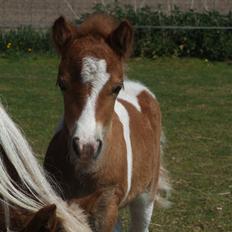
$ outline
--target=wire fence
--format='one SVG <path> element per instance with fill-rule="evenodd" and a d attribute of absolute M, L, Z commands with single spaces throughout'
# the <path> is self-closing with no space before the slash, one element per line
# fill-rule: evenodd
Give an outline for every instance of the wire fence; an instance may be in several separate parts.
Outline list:
<path fill-rule="evenodd" d="M 16 28 L 20 26 L 26 26 L 30 25 L 34 28 L 49 28 L 56 18 L 61 15 L 65 16 L 71 20 L 75 19 L 85 12 L 89 12 L 96 3 L 107 4 L 111 2 L 115 2 L 115 0 L 87 0 L 83 1 L 79 0 L 42 0 L 38 1 L 32 0 L 0 0 L 0 28 L 7 29 L 12 29 Z M 216 10 L 222 13 L 227 13 L 232 10 L 232 0 L 163 0 L 117 0 L 118 3 L 128 4 L 132 5 L 135 11 L 143 6 L 148 5 L 154 9 L 158 9 L 163 12 L 167 13 L 174 9 L 175 6 L 179 7 L 182 10 L 186 10 L 193 9 L 201 12 L 204 11 Z M 161 27 L 167 29 L 172 29 L 174 28 L 167 25 Z M 185 29 L 189 28 L 192 30 L 197 28 L 186 26 Z M 145 26 L 150 28 L 159 29 L 158 27 L 153 27 Z M 205 27 L 200 30 L 206 29 Z M 181 28 L 179 27 L 174 29 L 176 29 Z M 218 28 L 216 29 L 225 30 Z"/>
<path fill-rule="evenodd" d="M 232 29 L 232 27 L 214 26 L 177 26 L 168 26 L 162 25 L 164 26 L 145 25 L 134 25 L 134 29 L 154 30 L 214 30 L 227 31 L 231 31 Z M 6 26 L 1 26 L 0 29 L 3 31 L 16 30 L 20 28 L 22 27 L 20 26 L 10 26 L 12 27 Z M 45 30 L 45 31 L 50 28 L 47 27 L 37 27 L 33 29 L 41 30 Z"/>
<path fill-rule="evenodd" d="M 232 27 L 228 27 L 212 26 L 207 26 L 209 27 L 205 26 L 160 26 L 144 25 L 136 25 L 135 28 L 140 29 L 151 29 L 156 30 L 160 29 L 171 30 L 232 30 Z"/>

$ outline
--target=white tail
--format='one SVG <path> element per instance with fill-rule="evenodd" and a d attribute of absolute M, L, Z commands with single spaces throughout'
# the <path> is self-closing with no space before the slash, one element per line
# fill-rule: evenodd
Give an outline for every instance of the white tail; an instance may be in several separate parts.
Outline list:
<path fill-rule="evenodd" d="M 162 166 L 162 162 L 163 150 L 166 143 L 166 139 L 164 134 L 162 130 L 161 137 L 160 145 L 161 157 L 161 162 L 159 176 L 158 189 L 156 197 L 156 202 L 162 207 L 167 208 L 171 206 L 171 202 L 167 199 L 169 199 L 172 188 L 171 189 L 171 184 L 170 184 L 167 170 Z"/>
<path fill-rule="evenodd" d="M 38 163 L 33 153 L 31 148 L 22 134 L 6 112 L 0 102 L 0 143 L 7 157 L 17 171 L 19 177 L 27 191 L 31 193 L 31 197 L 22 190 L 10 177 L 4 165 L 2 154 L 0 154 L 0 193 L 5 201 L 30 211 L 35 212 L 47 205 L 54 204 L 57 206 L 57 216 L 62 219 L 63 225 L 66 232 L 82 231 L 84 232 L 91 231 L 87 223 L 86 217 L 78 206 L 78 205 L 70 207 L 61 199 L 47 180 L 44 172 Z M 9 215 L 6 214 L 6 224 L 9 220 Z M 6 207 L 5 212 L 8 211 Z"/>

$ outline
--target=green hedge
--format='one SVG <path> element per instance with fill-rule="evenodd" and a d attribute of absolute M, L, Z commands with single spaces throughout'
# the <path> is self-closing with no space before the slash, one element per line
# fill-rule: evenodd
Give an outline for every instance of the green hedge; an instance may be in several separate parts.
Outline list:
<path fill-rule="evenodd" d="M 169 15 L 165 15 L 161 10 L 153 10 L 148 7 L 141 8 L 135 11 L 133 7 L 129 5 L 125 5 L 123 6 L 116 3 L 107 5 L 96 4 L 92 12 L 105 12 L 113 15 L 120 20 L 127 18 L 135 27 L 135 33 L 134 56 L 140 56 L 154 58 L 161 56 L 187 56 L 205 58 L 213 60 L 219 60 L 232 59 L 232 30 L 204 30 L 168 29 L 141 28 L 136 26 L 142 25 L 147 26 L 213 26 L 232 27 L 232 12 L 226 15 L 222 15 L 215 11 L 200 13 L 192 11 L 183 12 L 176 8 Z M 20 28 L 15 31 L 12 31 L 0 34 L 0 51 L 5 53 L 20 52 L 53 52 L 53 49 L 51 45 L 51 37 L 48 31 L 40 32 L 29 27 L 27 28 Z M 76 23 L 80 23 L 89 14 L 84 14 Z"/>
<path fill-rule="evenodd" d="M 199 30 L 161 29 L 137 28 L 135 31 L 135 35 L 134 56 L 142 56 L 154 58 L 158 56 L 188 56 L 206 58 L 213 60 L 217 60 L 232 59 L 232 30 Z M 122 6 L 116 3 L 107 5 L 97 4 L 94 8 L 94 12 L 106 12 L 113 15 L 121 20 L 127 18 L 135 27 L 140 25 L 149 26 L 206 26 L 210 27 L 214 26 L 227 27 L 232 27 L 232 12 L 226 15 L 222 15 L 218 12 L 214 11 L 202 13 L 195 12 L 191 10 L 186 12 L 180 11 L 177 7 L 172 11 L 170 15 L 166 15 L 160 10 L 153 10 L 148 7 L 140 8 L 135 11 L 133 7 L 129 5 Z M 84 15 L 81 20 L 85 17 Z"/>
<path fill-rule="evenodd" d="M 52 46 L 51 45 L 51 38 L 50 33 L 46 30 L 44 31 L 40 30 L 40 31 L 36 30 L 31 27 L 21 27 L 17 29 L 9 31 L 3 32 L 0 33 L 0 52 L 4 53 L 5 54 L 26 53 L 39 52 L 52 52 L 53 50 Z"/>

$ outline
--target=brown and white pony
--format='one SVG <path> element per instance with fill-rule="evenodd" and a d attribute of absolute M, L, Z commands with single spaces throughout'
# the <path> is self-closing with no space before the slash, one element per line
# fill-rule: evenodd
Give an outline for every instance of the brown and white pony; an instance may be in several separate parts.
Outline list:
<path fill-rule="evenodd" d="M 67 199 L 86 196 L 103 187 L 114 186 L 115 190 L 110 199 L 103 218 L 99 225 L 95 225 L 96 231 L 107 232 L 112 231 L 118 216 L 118 209 L 128 205 L 131 213 L 131 220 L 130 231 L 142 232 L 148 230 L 152 214 L 154 203 L 161 189 L 169 190 L 170 188 L 165 177 L 165 172 L 160 163 L 161 115 L 159 104 L 155 96 L 144 85 L 126 79 L 124 71 L 124 62 L 130 53 L 133 39 L 133 30 L 131 25 L 126 21 L 119 23 L 113 18 L 106 15 L 97 14 L 89 17 L 78 27 L 68 23 L 62 16 L 56 20 L 53 27 L 53 36 L 54 42 L 61 56 L 58 74 L 57 82 L 63 94 L 64 104 L 64 118 L 49 145 L 45 158 L 44 167 L 60 184 Z"/>
<path fill-rule="evenodd" d="M 92 231 L 87 223 L 87 218 L 79 207 L 77 201 L 69 204 L 62 200 L 52 186 L 49 184 L 43 171 L 40 167 L 35 158 L 30 147 L 20 131 L 8 115 L 0 103 L 0 231 L 41 232 L 56 232 L 60 231 L 73 232 L 79 231 L 88 232 Z"/>

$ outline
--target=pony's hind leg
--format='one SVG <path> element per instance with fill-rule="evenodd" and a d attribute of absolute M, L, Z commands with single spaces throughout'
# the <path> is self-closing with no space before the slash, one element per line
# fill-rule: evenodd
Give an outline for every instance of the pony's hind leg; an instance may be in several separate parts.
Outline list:
<path fill-rule="evenodd" d="M 149 225 L 151 220 L 154 204 L 154 199 L 151 199 L 150 195 L 147 193 L 142 193 L 134 200 L 130 203 L 129 208 L 130 208 L 131 222 L 129 231 L 132 232 L 148 232 L 149 230 Z"/>

